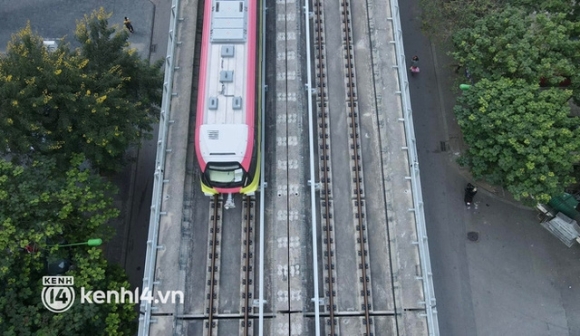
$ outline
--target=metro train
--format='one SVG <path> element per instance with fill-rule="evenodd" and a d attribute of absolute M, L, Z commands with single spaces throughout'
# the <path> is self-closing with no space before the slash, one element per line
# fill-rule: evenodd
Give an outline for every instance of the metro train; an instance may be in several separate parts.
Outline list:
<path fill-rule="evenodd" d="M 201 169 L 201 188 L 205 195 L 229 194 L 225 207 L 233 207 L 232 194 L 253 195 L 258 187 L 260 174 L 261 146 L 261 87 L 262 83 L 261 64 L 262 60 L 261 15 L 262 0 L 205 0 L 201 48 L 195 134 L 195 147 L 197 159 Z"/>

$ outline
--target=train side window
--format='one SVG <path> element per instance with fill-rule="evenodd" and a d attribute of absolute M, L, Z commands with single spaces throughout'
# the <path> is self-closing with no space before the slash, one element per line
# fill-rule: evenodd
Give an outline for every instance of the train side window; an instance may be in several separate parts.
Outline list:
<path fill-rule="evenodd" d="M 228 83 L 233 82 L 233 78 L 234 72 L 233 70 L 224 70 L 220 71 L 220 82 L 224 83 L 224 82 Z"/>
<path fill-rule="evenodd" d="M 234 57 L 234 45 L 223 45 L 221 49 L 221 56 L 224 57 Z"/>
<path fill-rule="evenodd" d="M 217 110 L 218 106 L 218 101 L 217 97 L 209 97 L 208 108 L 210 110 Z"/>
<path fill-rule="evenodd" d="M 242 97 L 234 97 L 233 100 L 233 110 L 241 110 L 242 108 Z"/>

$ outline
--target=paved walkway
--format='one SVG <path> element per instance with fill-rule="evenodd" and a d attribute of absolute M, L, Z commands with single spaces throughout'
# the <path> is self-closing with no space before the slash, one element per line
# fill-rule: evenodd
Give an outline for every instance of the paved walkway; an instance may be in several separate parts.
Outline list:
<path fill-rule="evenodd" d="M 466 183 L 472 180 L 467 171 L 460 168 L 455 161 L 465 147 L 453 113 L 454 98 L 458 93 L 454 62 L 446 56 L 447 50 L 443 45 L 433 44 L 422 34 L 418 1 L 401 2 L 401 12 L 406 55 L 420 54 L 422 67 L 420 76 L 411 81 L 411 92 L 422 175 L 423 188 L 441 335 L 451 336 L 488 335 L 560 335 L 565 336 L 580 335 L 580 303 L 577 299 L 580 295 L 580 247 L 568 248 L 539 225 L 535 212 L 514 202 L 505 194 L 488 186 L 475 197 L 476 204 L 468 209 L 463 203 L 463 189 Z M 480 239 L 476 242 L 467 241 L 467 232 L 477 232 Z M 448 144 L 448 149 L 441 150 L 441 142 Z"/>

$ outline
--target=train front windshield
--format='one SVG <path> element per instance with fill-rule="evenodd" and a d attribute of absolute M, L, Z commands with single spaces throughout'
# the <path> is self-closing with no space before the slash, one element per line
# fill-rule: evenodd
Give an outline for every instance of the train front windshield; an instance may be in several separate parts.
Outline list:
<path fill-rule="evenodd" d="M 242 168 L 238 163 L 220 164 L 209 163 L 206 170 L 205 175 L 214 187 L 228 187 L 241 186 L 242 180 L 243 180 L 244 172 Z"/>

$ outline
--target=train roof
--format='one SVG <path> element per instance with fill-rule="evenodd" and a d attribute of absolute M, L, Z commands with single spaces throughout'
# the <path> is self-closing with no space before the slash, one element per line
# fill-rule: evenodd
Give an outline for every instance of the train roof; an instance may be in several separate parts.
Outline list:
<path fill-rule="evenodd" d="M 201 153 L 205 162 L 242 161 L 253 129 L 253 118 L 248 118 L 248 112 L 253 117 L 253 112 L 254 103 L 249 104 L 249 100 L 254 100 L 254 88 L 250 89 L 248 83 L 249 76 L 256 76 L 250 70 L 249 64 L 256 61 L 252 58 L 255 53 L 250 53 L 248 39 L 256 39 L 253 35 L 248 36 L 248 17 L 247 0 L 221 0 L 212 2 L 209 38 L 204 38 L 202 45 L 202 67 L 202 74 L 200 78 L 200 89 L 203 88 L 203 94 L 197 98 L 203 100 L 198 106 L 198 114 L 202 112 L 202 119 L 198 118 L 198 128 Z M 203 60 L 205 55 L 205 65 Z"/>

